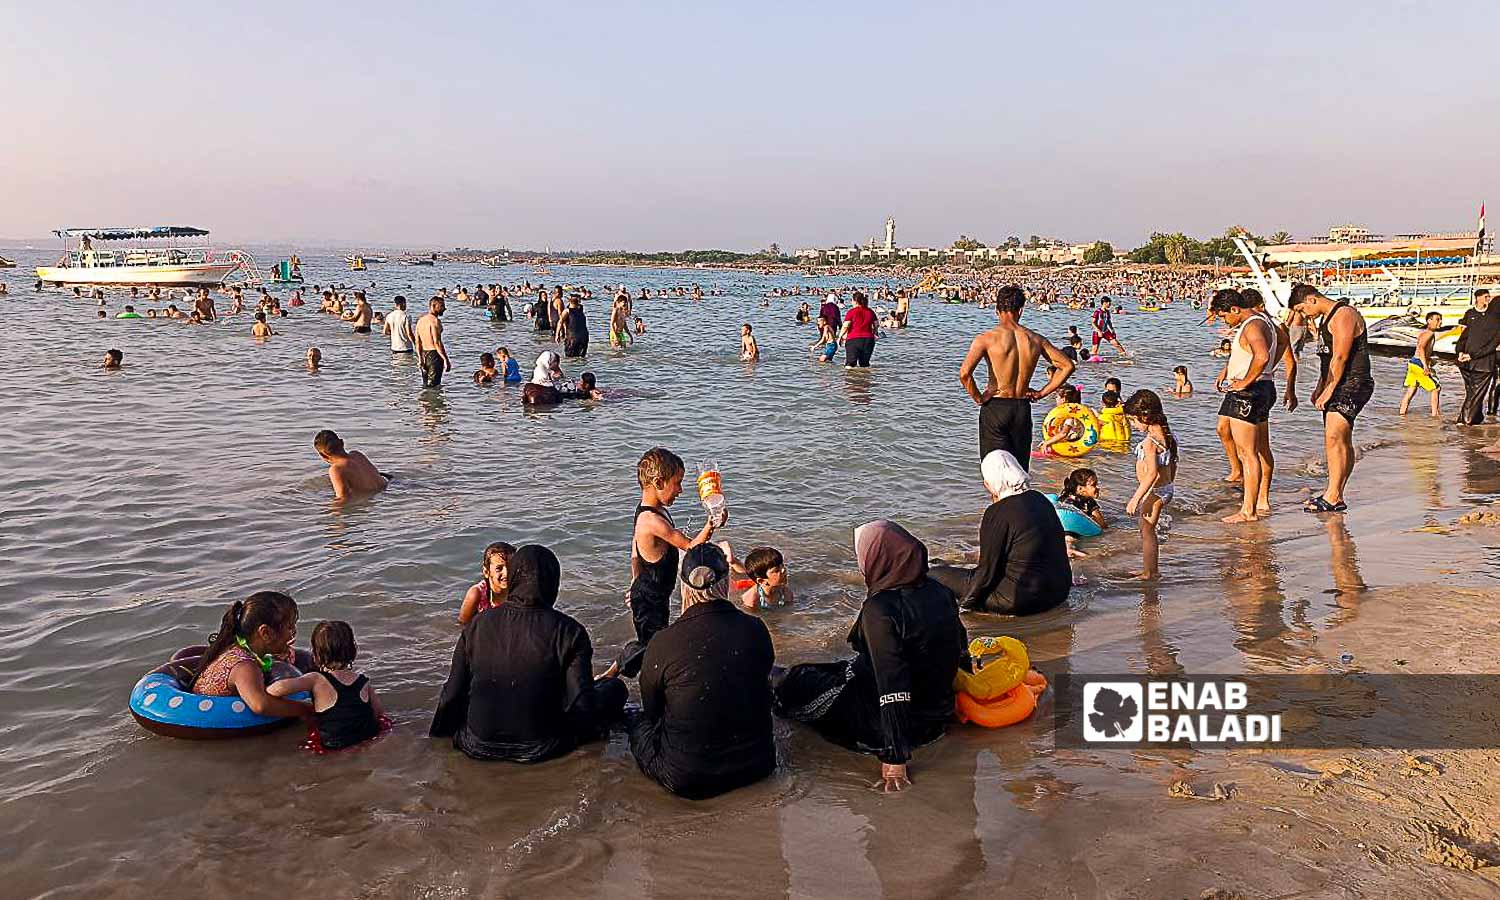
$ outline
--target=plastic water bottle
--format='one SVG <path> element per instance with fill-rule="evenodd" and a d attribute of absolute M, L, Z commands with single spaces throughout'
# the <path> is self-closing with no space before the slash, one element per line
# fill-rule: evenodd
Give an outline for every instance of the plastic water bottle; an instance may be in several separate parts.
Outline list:
<path fill-rule="evenodd" d="M 715 527 L 719 527 L 727 518 L 727 503 L 722 493 L 714 492 L 704 499 L 703 503 L 711 521 L 715 522 Z"/>
<path fill-rule="evenodd" d="M 721 477 L 716 465 L 703 469 L 698 477 L 697 484 L 701 500 L 708 514 L 710 520 L 717 528 L 727 520 L 727 502 L 722 492 Z"/>

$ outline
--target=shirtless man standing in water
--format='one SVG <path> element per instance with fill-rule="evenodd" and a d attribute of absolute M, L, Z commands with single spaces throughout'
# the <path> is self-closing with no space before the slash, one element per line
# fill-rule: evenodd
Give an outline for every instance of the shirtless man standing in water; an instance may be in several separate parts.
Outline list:
<path fill-rule="evenodd" d="M 1010 285 L 999 289 L 995 302 L 998 325 L 974 339 L 959 371 L 959 380 L 980 409 L 979 424 L 980 460 L 993 450 L 1003 449 L 1011 453 L 1024 468 L 1029 468 L 1032 433 L 1031 402 L 1051 395 L 1063 385 L 1074 371 L 1076 364 L 1047 340 L 1018 322 L 1026 298 L 1020 285 Z M 1042 390 L 1032 390 L 1028 385 L 1043 354 L 1056 369 Z M 987 387 L 980 393 L 973 377 L 981 361 L 987 361 L 989 372 Z"/>
<path fill-rule="evenodd" d="M 442 338 L 442 326 L 440 318 L 445 310 L 445 301 L 440 297 L 433 297 L 430 301 L 430 311 L 419 319 L 414 330 L 419 363 L 422 371 L 424 388 L 436 388 L 440 386 L 443 373 L 452 369 Z"/>

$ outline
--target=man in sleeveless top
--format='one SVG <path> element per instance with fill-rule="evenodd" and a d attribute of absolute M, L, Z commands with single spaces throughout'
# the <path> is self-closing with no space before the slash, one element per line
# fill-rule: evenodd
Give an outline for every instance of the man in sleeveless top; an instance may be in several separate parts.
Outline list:
<path fill-rule="evenodd" d="M 1236 330 L 1230 341 L 1230 355 L 1215 384 L 1226 391 L 1219 413 L 1221 422 L 1227 422 L 1242 474 L 1242 503 L 1239 511 L 1223 518 L 1224 523 L 1238 524 L 1256 521 L 1262 513 L 1257 507 L 1263 481 L 1268 477 L 1261 457 L 1258 431 L 1263 426 L 1268 428 L 1269 414 L 1277 398 L 1271 371 L 1273 352 L 1278 346 L 1277 332 L 1267 319 L 1254 311 L 1254 303 L 1234 289 L 1223 289 L 1214 294 L 1209 311 Z"/>
<path fill-rule="evenodd" d="M 657 447 L 646 452 L 638 463 L 637 474 L 642 496 L 635 512 L 631 550 L 632 581 L 626 596 L 636 633 L 636 640 L 629 642 L 617 666 L 622 675 L 633 678 L 639 671 L 646 647 L 655 634 L 667 626 L 670 616 L 670 598 L 676 582 L 679 553 L 709 541 L 716 527 L 722 524 L 709 517 L 696 537 L 690 537 L 676 528 L 668 509 L 681 493 L 685 467 L 682 460 L 668 449 Z"/>
<path fill-rule="evenodd" d="M 1313 393 L 1313 406 L 1323 412 L 1328 476 L 1327 486 L 1322 495 L 1310 498 L 1304 506 L 1305 511 L 1316 513 L 1343 512 L 1347 509 L 1343 494 L 1354 465 L 1352 430 L 1355 419 L 1373 394 L 1374 382 L 1371 373 L 1366 327 L 1362 316 L 1344 300 L 1335 301 L 1323 295 L 1314 286 L 1299 284 L 1292 288 L 1288 306 L 1310 319 L 1317 318 L 1320 343 L 1320 379 Z"/>
<path fill-rule="evenodd" d="M 1032 401 L 1045 398 L 1061 388 L 1075 369 L 1075 363 L 1048 341 L 1018 322 L 1026 296 L 1019 285 L 1009 285 L 998 290 L 995 303 L 998 325 L 974 339 L 959 371 L 959 380 L 976 404 L 980 406 L 979 441 L 981 461 L 994 449 L 1005 449 L 1025 468 L 1029 467 L 1032 436 Z M 1043 354 L 1056 369 L 1042 390 L 1034 390 L 1028 385 Z M 987 386 L 982 393 L 976 386 L 974 375 L 981 361 L 987 362 L 989 371 Z"/>

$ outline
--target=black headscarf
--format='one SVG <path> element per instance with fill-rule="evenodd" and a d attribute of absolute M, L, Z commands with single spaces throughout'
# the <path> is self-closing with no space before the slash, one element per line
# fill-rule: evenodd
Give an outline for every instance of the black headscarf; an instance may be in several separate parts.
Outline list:
<path fill-rule="evenodd" d="M 560 580 L 560 565 L 557 558 L 548 548 L 538 545 L 525 545 L 518 549 L 508 562 L 509 590 L 506 603 L 522 606 L 552 608 L 556 602 Z"/>

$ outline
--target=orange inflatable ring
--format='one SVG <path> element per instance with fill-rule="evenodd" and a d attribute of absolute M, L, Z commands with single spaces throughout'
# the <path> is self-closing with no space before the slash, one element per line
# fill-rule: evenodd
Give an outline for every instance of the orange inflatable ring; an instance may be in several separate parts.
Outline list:
<path fill-rule="evenodd" d="M 962 724 L 971 722 L 984 728 L 1000 728 L 1025 720 L 1035 711 L 1038 697 L 1046 690 L 1048 683 L 1044 676 L 1032 669 L 1028 669 L 1022 683 L 1003 695 L 991 700 L 979 700 L 961 691 L 956 693 L 956 716 Z"/>
<path fill-rule="evenodd" d="M 971 722 L 984 728 L 998 728 L 1008 726 L 1024 720 L 1033 713 L 1037 705 L 1037 697 L 1024 682 L 997 699 L 986 701 L 978 700 L 965 693 L 957 693 L 956 698 L 956 714 L 961 722 Z"/>

